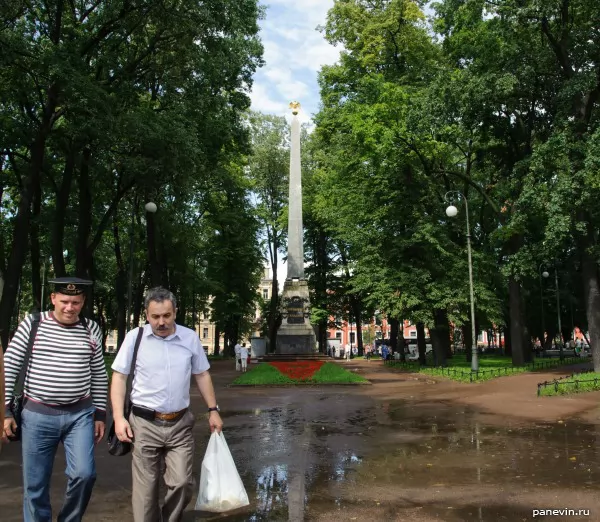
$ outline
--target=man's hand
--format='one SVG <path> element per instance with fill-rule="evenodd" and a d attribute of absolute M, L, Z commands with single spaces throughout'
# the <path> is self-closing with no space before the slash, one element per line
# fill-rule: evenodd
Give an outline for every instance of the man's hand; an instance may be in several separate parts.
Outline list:
<path fill-rule="evenodd" d="M 118 439 L 123 442 L 133 442 L 133 437 L 134 437 L 132 429 L 130 425 L 127 420 L 123 417 L 114 420 L 115 424 L 115 433 Z"/>
<path fill-rule="evenodd" d="M 6 418 L 4 422 L 3 430 L 2 435 L 2 442 L 6 443 L 10 442 L 8 438 L 10 436 L 14 436 L 17 428 L 17 424 L 14 418 Z"/>
<path fill-rule="evenodd" d="M 223 423 L 219 414 L 217 411 L 211 411 L 209 417 L 209 422 L 211 433 L 215 431 L 216 430 L 217 432 L 221 432 L 223 425 Z"/>
<path fill-rule="evenodd" d="M 95 421 L 94 424 L 94 430 L 95 444 L 97 444 L 103 439 L 105 431 L 105 423 L 102 421 Z"/>

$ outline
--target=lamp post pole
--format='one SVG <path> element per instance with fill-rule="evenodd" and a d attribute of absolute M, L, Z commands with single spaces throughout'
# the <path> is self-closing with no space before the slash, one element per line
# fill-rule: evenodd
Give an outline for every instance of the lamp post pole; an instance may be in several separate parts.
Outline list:
<path fill-rule="evenodd" d="M 555 276 L 556 298 L 557 308 L 558 330 L 559 345 L 560 355 L 560 360 L 563 360 L 564 356 L 563 352 L 562 331 L 561 317 L 560 308 L 560 304 L 559 287 L 557 269 L 556 260 L 555 262 Z"/>
<path fill-rule="evenodd" d="M 538 270 L 540 285 L 540 292 L 541 310 L 542 328 L 541 349 L 543 350 L 545 346 L 545 335 L 546 331 L 545 324 L 545 316 L 543 296 L 543 277 L 547 277 L 546 272 L 542 273 L 541 268 L 542 270 L 543 263 L 539 265 Z"/>
<path fill-rule="evenodd" d="M 129 260 L 129 275 L 128 290 L 127 313 L 127 319 L 126 323 L 128 332 L 131 328 L 132 302 L 132 295 L 134 271 L 134 261 L 133 257 L 134 253 L 134 222 L 135 212 L 133 208 L 131 214 L 130 237 Z"/>
<path fill-rule="evenodd" d="M 471 238 L 469 217 L 468 202 L 466 197 L 460 191 L 448 191 L 445 196 L 445 200 L 448 201 L 449 194 L 458 194 L 463 200 L 465 205 L 466 219 L 466 231 L 467 247 L 468 263 L 469 279 L 470 301 L 471 328 L 472 342 L 472 354 L 471 367 L 472 371 L 478 371 L 479 367 L 478 360 L 476 329 L 475 316 L 473 278 L 472 259 L 471 244 Z M 449 205 L 446 210 L 447 217 L 455 217 L 458 212 L 454 205 Z"/>

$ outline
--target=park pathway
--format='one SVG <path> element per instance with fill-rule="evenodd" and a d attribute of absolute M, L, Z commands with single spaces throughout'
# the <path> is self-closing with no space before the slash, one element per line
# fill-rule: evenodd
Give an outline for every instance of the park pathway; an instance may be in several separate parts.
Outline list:
<path fill-rule="evenodd" d="M 600 521 L 600 499 L 596 492 L 600 481 L 600 431 L 597 393 L 573 397 L 537 398 L 536 383 L 568 373 L 562 370 L 538 374 L 524 374 L 472 385 L 390 370 L 377 361 L 348 361 L 343 365 L 368 377 L 373 385 L 293 388 L 228 388 L 236 375 L 232 361 L 214 363 L 212 373 L 225 424 L 225 434 L 252 503 L 246 510 L 222 516 L 193 512 L 194 498 L 185 517 L 185 521 L 223 520 L 234 521 L 337 521 L 377 519 L 383 521 L 509 521 L 532 520 L 533 509 L 554 508 L 590 509 L 591 516 L 580 518 Z M 97 450 L 98 479 L 85 521 L 94 522 L 130 522 L 130 458 L 109 457 L 103 444 Z M 4 522 L 21 521 L 20 445 L 6 447 L 0 456 L 0 520 Z M 208 436 L 205 408 L 197 392 L 192 393 L 192 407 L 197 412 L 195 473 L 199 468 Z M 54 509 L 58 510 L 65 484 L 63 455 L 60 450 L 54 471 L 52 494 Z M 574 519 L 556 516 L 553 521 Z"/>

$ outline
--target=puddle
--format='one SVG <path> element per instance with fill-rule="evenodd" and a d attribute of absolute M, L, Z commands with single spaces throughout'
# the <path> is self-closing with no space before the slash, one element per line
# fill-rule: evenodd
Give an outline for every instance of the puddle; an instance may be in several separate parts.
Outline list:
<path fill-rule="evenodd" d="M 242 513 L 225 516 L 196 515 L 191 520 L 360 520 L 365 517 L 386 520 L 411 520 L 430 520 L 530 520 L 538 490 L 575 490 L 584 495 L 589 489 L 591 499 L 600 483 L 599 458 L 600 427 L 570 421 L 562 424 L 509 424 L 500 427 L 483 424 L 476 413 L 464 407 L 454 408 L 440 403 L 416 405 L 399 401 L 390 401 L 378 407 L 364 409 L 361 405 L 339 404 L 333 399 L 327 413 L 311 411 L 310 404 L 235 412 L 227 421 L 227 439 L 251 501 L 249 508 Z"/>
<path fill-rule="evenodd" d="M 600 505 L 597 493 L 600 475 L 600 426 L 567 420 L 563 423 L 518 422 L 507 419 L 499 426 L 500 417 L 480 414 L 469 408 L 440 403 L 418 403 L 392 399 L 380 404 L 365 394 L 351 395 L 303 389 L 302 395 L 285 390 L 268 397 L 246 394 L 235 411 L 224 411 L 225 436 L 251 501 L 246 509 L 224 515 L 186 511 L 183 521 L 227 520 L 231 522 L 260 521 L 324 522 L 353 521 L 465 521 L 532 520 L 532 509 L 591 509 L 589 520 L 599 519 Z M 87 519 L 113 521 L 128 519 L 131 502 L 129 460 L 110 457 L 104 451 L 97 460 L 100 471 Z M 0 465 L 0 510 L 2 522 L 21 521 L 19 446 L 8 446 Z M 64 460 L 59 453 L 52 485 L 53 504 L 58 507 L 64 493 Z M 207 439 L 206 418 L 199 416 L 195 431 L 197 438 L 195 470 L 199 469 Z M 552 521 L 570 520 L 554 515 Z"/>

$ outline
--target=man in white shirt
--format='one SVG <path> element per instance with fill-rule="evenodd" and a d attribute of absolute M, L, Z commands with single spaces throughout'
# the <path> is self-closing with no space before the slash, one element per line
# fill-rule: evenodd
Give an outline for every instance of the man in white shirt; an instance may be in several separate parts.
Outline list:
<path fill-rule="evenodd" d="M 208 407 L 210 431 L 221 430 L 222 424 L 209 371 L 210 366 L 199 339 L 194 331 L 175 323 L 176 299 L 171 292 L 163 288 L 150 289 L 145 299 L 146 317 L 149 323 L 145 324 L 134 370 L 130 369 L 138 328 L 127 334 L 112 366 L 111 398 L 116 434 L 120 441 L 134 442 L 132 457 L 132 494 L 133 518 L 135 522 L 178 522 L 192 496 L 193 481 L 192 474 L 194 443 L 192 432 L 195 416 L 189 409 L 190 399 L 190 380 L 192 376 Z M 131 394 L 132 412 L 126 420 L 123 411 L 127 377 L 130 371 L 134 371 Z M 159 505 L 159 480 L 163 458 L 165 464 L 164 479 L 167 491 L 162 509 Z"/>
<path fill-rule="evenodd" d="M 246 372 L 247 370 L 248 349 L 245 344 L 246 343 L 242 343 L 242 345 L 240 348 L 241 367 L 241 372 Z"/>

